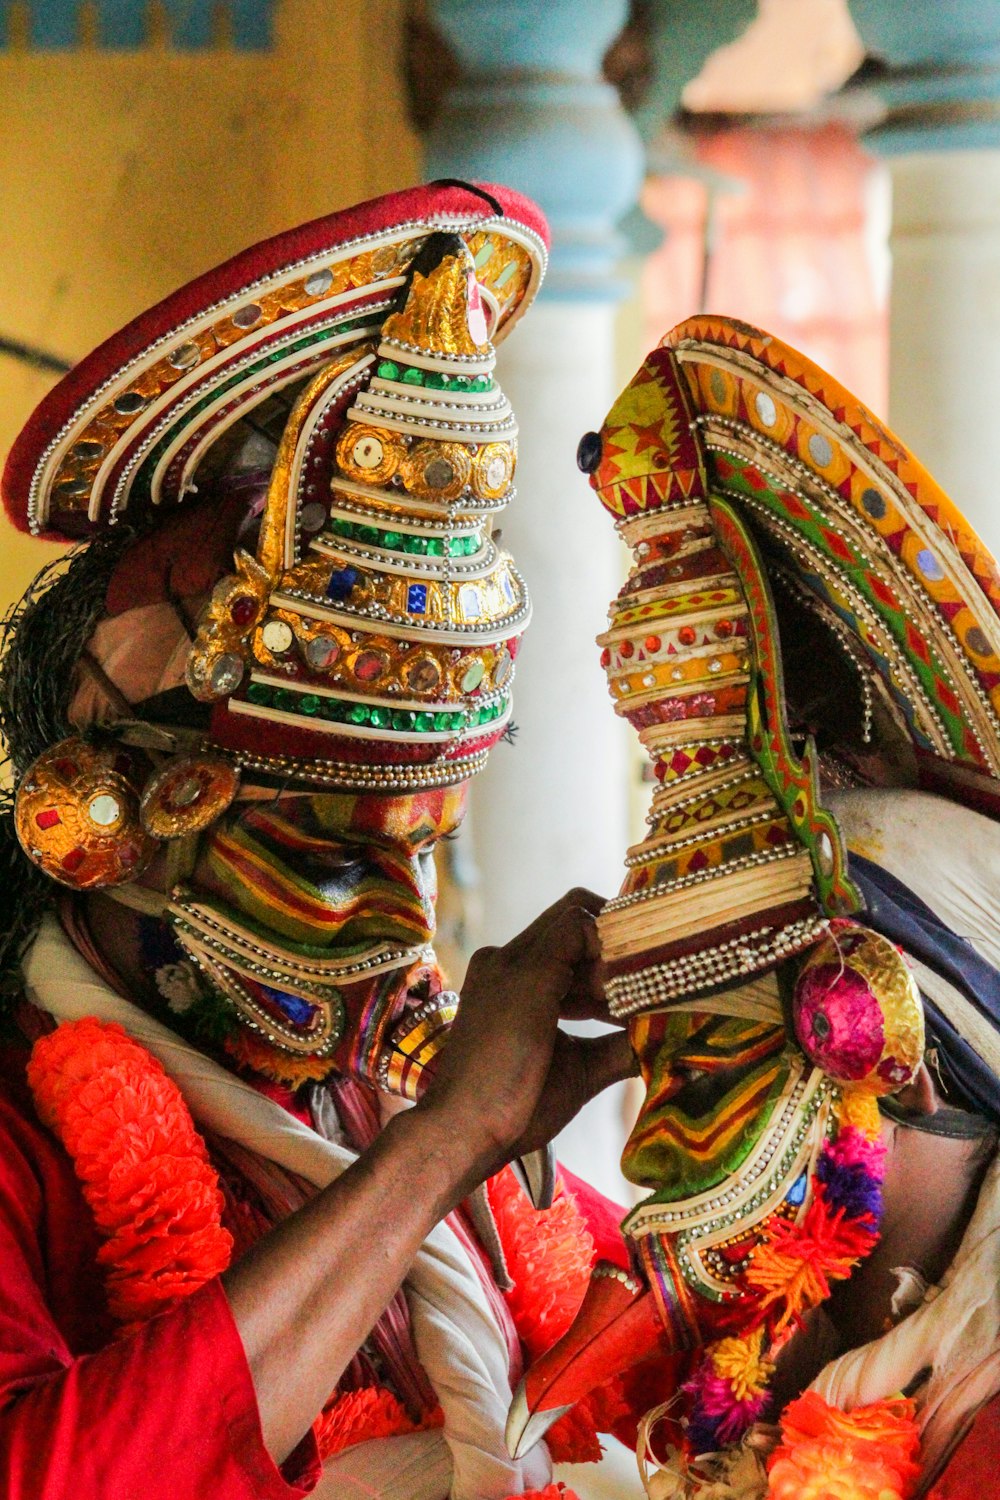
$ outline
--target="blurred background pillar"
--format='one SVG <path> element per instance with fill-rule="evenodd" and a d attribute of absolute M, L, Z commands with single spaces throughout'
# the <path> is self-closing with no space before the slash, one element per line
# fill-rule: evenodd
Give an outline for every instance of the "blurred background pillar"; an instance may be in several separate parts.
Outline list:
<path fill-rule="evenodd" d="M 593 642 L 623 575 L 612 527 L 574 463 L 581 433 L 600 424 L 618 390 L 617 312 L 628 286 L 615 276 L 623 246 L 615 225 L 637 201 L 643 175 L 642 145 L 613 88 L 601 78 L 602 58 L 627 20 L 627 0 L 553 0 L 542 8 L 531 0 L 432 0 L 427 15 L 450 59 L 453 74 L 425 138 L 425 175 L 503 182 L 528 194 L 545 210 L 553 232 L 552 258 L 541 299 L 501 352 L 499 374 L 520 423 L 517 500 L 503 518 L 504 537 L 526 577 L 536 612 L 520 655 L 516 699 L 517 745 L 500 747 L 474 788 L 473 835 L 482 877 L 482 940 L 504 941 L 571 885 L 583 884 L 610 895 L 627 841 L 628 736 L 608 705 L 606 685 Z"/>
<path fill-rule="evenodd" d="M 630 752 L 627 728 L 612 712 L 594 638 L 605 625 L 607 607 L 625 575 L 612 524 L 574 463 L 581 433 L 600 425 L 619 388 L 641 356 L 638 347 L 617 359 L 618 313 L 630 285 L 616 273 L 625 246 L 615 226 L 637 202 L 644 171 L 642 145 L 612 86 L 601 77 L 602 59 L 628 18 L 627 0 L 552 0 L 543 7 L 529 0 L 432 0 L 422 44 L 432 50 L 435 73 L 450 75 L 425 135 L 425 175 L 504 182 L 539 202 L 554 235 L 550 266 L 540 300 L 500 352 L 499 375 L 519 420 L 518 498 L 503 518 L 504 537 L 527 580 L 536 611 L 521 652 L 515 696 L 516 745 L 500 745 L 473 789 L 471 830 L 480 876 L 476 941 L 504 942 L 573 884 L 611 895 L 618 883 L 629 830 Z M 620 1196 L 621 1099 L 608 1097 L 594 1103 L 559 1146 L 568 1167 Z"/>
<path fill-rule="evenodd" d="M 890 245 L 893 269 L 890 308 L 890 422 L 952 496 L 995 554 L 1000 553 L 1000 501 L 988 449 L 1000 395 L 1000 4 L 995 0 L 914 0 L 904 6 L 893 0 L 851 0 L 851 13 L 871 59 L 869 82 L 884 111 L 882 121 L 865 137 L 866 146 L 887 156 L 892 177 L 893 207 Z"/>

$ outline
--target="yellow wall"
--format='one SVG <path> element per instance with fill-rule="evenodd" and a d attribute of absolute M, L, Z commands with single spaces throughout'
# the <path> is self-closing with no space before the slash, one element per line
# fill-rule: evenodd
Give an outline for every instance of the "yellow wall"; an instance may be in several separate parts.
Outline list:
<path fill-rule="evenodd" d="M 177 53 L 162 45 L 137 52 L 0 53 L 0 334 L 42 346 L 72 362 L 165 293 L 259 238 L 364 198 L 420 180 L 418 141 L 406 121 L 401 68 L 404 0 L 277 0 L 275 42 L 268 53 Z M 0 464 L 23 422 L 54 380 L 0 354 Z M 0 608 L 16 597 L 55 548 L 20 536 L 3 519 L 0 523 Z"/>

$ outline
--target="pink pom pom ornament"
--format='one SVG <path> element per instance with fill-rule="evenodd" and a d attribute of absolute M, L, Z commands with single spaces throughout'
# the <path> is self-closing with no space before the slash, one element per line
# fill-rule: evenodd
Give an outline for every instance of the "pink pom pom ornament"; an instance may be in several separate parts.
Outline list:
<path fill-rule="evenodd" d="M 923 1009 L 917 985 L 900 951 L 885 937 L 849 921 L 833 921 L 829 934 L 810 954 L 796 980 L 793 1002 L 795 1031 L 801 1047 L 814 1064 L 839 1081 L 863 1086 L 876 1095 L 895 1093 L 912 1080 L 922 1060 L 924 1048 Z"/>

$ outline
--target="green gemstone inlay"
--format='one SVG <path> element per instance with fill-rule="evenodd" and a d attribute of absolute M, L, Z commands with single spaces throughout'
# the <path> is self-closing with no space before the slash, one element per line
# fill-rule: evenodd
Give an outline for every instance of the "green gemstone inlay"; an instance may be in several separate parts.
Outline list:
<path fill-rule="evenodd" d="M 370 722 L 369 718 L 370 710 L 365 704 L 353 704 L 348 713 L 348 717 L 350 721 L 356 724 L 364 724 Z"/>
<path fill-rule="evenodd" d="M 425 372 L 417 367 L 406 367 L 401 374 L 401 383 L 417 386 L 422 386 L 425 382 Z"/>
<path fill-rule="evenodd" d="M 247 698 L 249 702 L 259 705 L 266 705 L 270 703 L 271 694 L 269 688 L 265 685 L 261 683 L 252 682 L 247 689 Z"/>
<path fill-rule="evenodd" d="M 389 360 L 384 360 L 379 362 L 377 369 L 377 373 L 378 377 L 389 380 L 398 380 L 400 373 L 400 367 L 396 362 Z"/>
<path fill-rule="evenodd" d="M 334 535 L 369 546 L 377 546 L 411 555 L 442 557 L 446 555 L 453 557 L 467 556 L 478 552 L 482 544 L 480 536 L 476 534 L 450 538 L 428 537 L 394 531 L 383 531 L 372 525 L 355 523 L 333 517 L 329 523 L 329 529 Z"/>

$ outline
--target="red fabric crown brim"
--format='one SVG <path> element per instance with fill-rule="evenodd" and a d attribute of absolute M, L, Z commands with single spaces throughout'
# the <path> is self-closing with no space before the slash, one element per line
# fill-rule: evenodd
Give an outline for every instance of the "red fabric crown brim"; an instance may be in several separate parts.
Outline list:
<path fill-rule="evenodd" d="M 79 362 L 41 401 L 11 448 L 0 484 L 4 507 L 15 528 L 29 532 L 28 505 L 30 487 L 40 456 L 72 416 L 106 380 L 174 328 L 284 266 L 362 236 L 412 222 L 426 221 L 431 228 L 438 218 L 464 215 L 496 216 L 483 192 L 498 202 L 505 217 L 532 230 L 548 246 L 549 236 L 546 221 L 534 202 L 504 186 L 481 184 L 481 193 L 466 187 L 433 183 L 379 197 L 315 220 L 257 243 L 186 284 L 131 321 Z M 52 540 L 72 540 L 52 525 L 40 533 Z"/>

